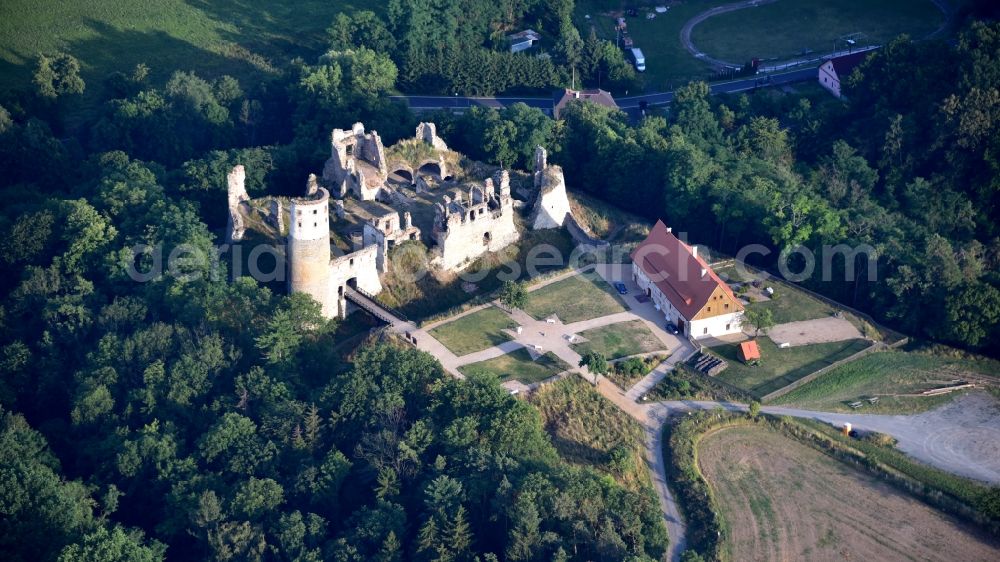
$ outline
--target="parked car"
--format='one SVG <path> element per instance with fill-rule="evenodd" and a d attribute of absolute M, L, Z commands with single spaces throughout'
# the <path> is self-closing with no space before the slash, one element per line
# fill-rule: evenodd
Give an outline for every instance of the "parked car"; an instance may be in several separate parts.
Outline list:
<path fill-rule="evenodd" d="M 665 329 L 670 333 L 675 335 L 679 333 L 678 327 L 673 323 L 671 322 L 667 322 L 665 326 Z"/>
<path fill-rule="evenodd" d="M 620 295 L 624 295 L 628 294 L 628 290 L 624 283 L 620 282 L 615 282 L 614 285 L 615 289 L 617 290 Z"/>

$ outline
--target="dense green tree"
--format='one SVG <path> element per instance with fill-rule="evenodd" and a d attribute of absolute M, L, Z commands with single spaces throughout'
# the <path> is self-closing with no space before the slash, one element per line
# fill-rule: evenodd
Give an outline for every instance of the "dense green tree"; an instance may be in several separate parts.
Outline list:
<path fill-rule="evenodd" d="M 76 58 L 66 53 L 58 53 L 52 56 L 39 55 L 33 77 L 34 82 L 37 92 L 41 97 L 51 99 L 70 94 L 82 94 L 85 88 L 85 83 L 79 74 L 80 66 Z"/>

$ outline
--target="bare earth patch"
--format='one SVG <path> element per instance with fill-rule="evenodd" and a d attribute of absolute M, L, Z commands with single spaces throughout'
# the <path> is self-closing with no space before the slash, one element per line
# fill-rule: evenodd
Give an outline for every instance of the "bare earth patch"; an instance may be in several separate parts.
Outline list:
<path fill-rule="evenodd" d="M 984 560 L 997 560 L 1000 554 L 997 543 L 975 529 L 931 508 L 868 475 L 776 433 L 757 427 L 741 427 L 722 430 L 703 439 L 698 448 L 699 465 L 714 492 L 727 527 L 726 546 L 732 560 Z"/>
<path fill-rule="evenodd" d="M 768 330 L 768 335 L 776 344 L 787 343 L 794 346 L 840 341 L 864 338 L 857 328 L 844 318 L 828 317 L 818 319 L 790 322 L 777 325 Z"/>

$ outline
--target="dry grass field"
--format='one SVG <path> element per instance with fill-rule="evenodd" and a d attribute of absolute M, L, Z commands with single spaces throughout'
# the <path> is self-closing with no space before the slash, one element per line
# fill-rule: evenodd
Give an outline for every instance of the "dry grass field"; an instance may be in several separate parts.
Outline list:
<path fill-rule="evenodd" d="M 785 437 L 758 427 L 743 427 L 722 430 L 703 439 L 698 448 L 699 466 L 712 488 L 725 524 L 725 551 L 729 560 L 900 560 L 983 561 L 1000 559 L 1000 549 L 995 541 L 864 473 Z"/>

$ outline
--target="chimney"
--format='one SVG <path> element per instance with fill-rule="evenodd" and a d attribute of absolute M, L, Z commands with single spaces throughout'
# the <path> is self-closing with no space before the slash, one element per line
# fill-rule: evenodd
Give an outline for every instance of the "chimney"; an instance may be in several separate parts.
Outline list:
<path fill-rule="evenodd" d="M 707 274 L 707 269 L 705 268 L 701 268 L 701 278 L 704 278 Z"/>
<path fill-rule="evenodd" d="M 575 91 L 573 92 L 574 98 L 579 99 L 580 97 L 580 93 L 579 91 Z"/>
<path fill-rule="evenodd" d="M 669 233 L 672 233 L 672 227 L 666 227 L 666 231 Z"/>
<path fill-rule="evenodd" d="M 692 255 L 696 258 L 698 257 L 698 249 L 697 245 L 692 245 L 691 247 L 691 251 Z"/>

